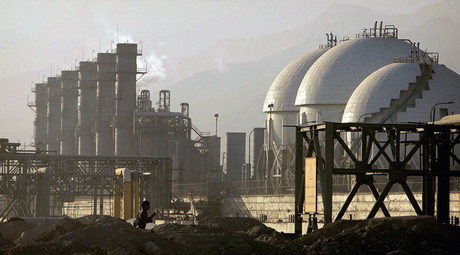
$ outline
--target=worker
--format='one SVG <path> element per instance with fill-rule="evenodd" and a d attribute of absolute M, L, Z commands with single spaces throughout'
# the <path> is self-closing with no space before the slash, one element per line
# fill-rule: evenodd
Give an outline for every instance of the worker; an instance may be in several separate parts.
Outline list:
<path fill-rule="evenodd" d="M 149 223 L 153 222 L 152 218 L 156 216 L 156 214 L 154 211 L 150 217 L 148 215 L 148 211 L 150 208 L 150 202 L 146 200 L 142 202 L 142 211 L 138 213 L 134 222 L 134 226 L 137 226 L 138 228 L 145 229 L 145 228 L 148 222 Z"/>

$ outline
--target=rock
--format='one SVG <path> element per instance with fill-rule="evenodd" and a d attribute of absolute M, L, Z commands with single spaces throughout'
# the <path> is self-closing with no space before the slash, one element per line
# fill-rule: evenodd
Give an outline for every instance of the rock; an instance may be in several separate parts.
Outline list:
<path fill-rule="evenodd" d="M 109 252 L 108 251 L 108 255 L 126 255 L 130 254 L 128 253 L 122 248 L 117 248 L 113 250 Z"/>
<path fill-rule="evenodd" d="M 62 235 L 84 227 L 84 226 L 80 221 L 73 219 L 67 218 L 58 221 L 55 223 L 48 229 L 40 234 L 35 240 L 37 241 L 44 242 L 52 240 Z"/>
<path fill-rule="evenodd" d="M 162 252 L 159 246 L 154 243 L 150 241 L 149 241 L 144 244 L 144 250 L 147 255 L 161 255 L 162 253 Z"/>
<path fill-rule="evenodd" d="M 13 242 L 12 242 L 7 238 L 0 233 L 0 247 L 9 246 L 13 244 Z"/>

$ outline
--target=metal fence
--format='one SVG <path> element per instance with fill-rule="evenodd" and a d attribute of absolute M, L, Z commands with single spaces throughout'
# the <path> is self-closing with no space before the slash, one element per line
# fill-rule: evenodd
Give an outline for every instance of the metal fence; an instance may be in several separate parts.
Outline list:
<path fill-rule="evenodd" d="M 228 182 L 206 183 L 201 183 L 179 184 L 173 185 L 173 194 L 180 198 L 189 197 L 193 194 L 194 197 L 216 197 L 228 195 L 294 195 L 294 179 L 279 179 L 254 180 Z M 333 186 L 333 192 L 337 194 L 345 194 L 350 192 L 354 183 L 354 178 L 348 178 L 344 177 L 340 179 L 336 179 L 336 182 Z M 413 192 L 422 192 L 422 182 L 421 178 L 409 177 L 408 184 Z M 377 176 L 374 181 L 377 191 L 382 189 L 386 186 L 387 181 L 385 176 Z M 450 179 L 450 191 L 460 191 L 460 178 L 455 177 Z M 357 193 L 370 193 L 370 190 L 366 186 L 362 186 Z M 403 192 L 402 187 L 395 185 L 392 190 L 396 192 L 400 191 Z M 322 192 L 319 182 L 317 183 L 318 193 Z"/>

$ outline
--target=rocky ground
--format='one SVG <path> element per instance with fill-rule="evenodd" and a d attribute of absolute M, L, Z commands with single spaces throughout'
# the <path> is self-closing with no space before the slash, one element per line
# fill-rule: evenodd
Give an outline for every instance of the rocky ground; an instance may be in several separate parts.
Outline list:
<path fill-rule="evenodd" d="M 460 254 L 460 227 L 440 224 L 430 217 L 410 217 L 336 222 L 310 234 L 298 237 L 277 232 L 254 219 L 244 218 L 207 218 L 194 225 L 165 224 L 156 226 L 151 230 L 138 229 L 126 222 L 109 216 L 88 216 L 77 219 L 63 219 L 53 223 L 47 221 L 36 224 L 14 221 L 0 224 L 0 254 L 111 254 L 115 255 L 134 254 L 300 254 Z"/>

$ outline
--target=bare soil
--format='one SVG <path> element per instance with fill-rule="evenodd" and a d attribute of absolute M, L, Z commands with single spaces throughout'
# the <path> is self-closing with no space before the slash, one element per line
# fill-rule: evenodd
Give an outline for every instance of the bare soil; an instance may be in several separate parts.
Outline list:
<path fill-rule="evenodd" d="M 442 224 L 430 217 L 410 217 L 347 221 L 338 221 L 310 234 L 295 238 L 276 231 L 264 225 L 257 220 L 248 218 L 237 218 L 215 217 L 202 219 L 197 225 L 163 224 L 155 227 L 149 231 L 136 228 L 125 221 L 108 216 L 88 216 L 76 219 L 63 219 L 53 223 L 45 222 L 36 225 L 22 222 L 14 222 L 0 223 L 0 254 L 109 254 L 113 255 L 138 254 L 260 254 L 268 255 L 273 254 L 460 254 L 460 227 Z"/>

